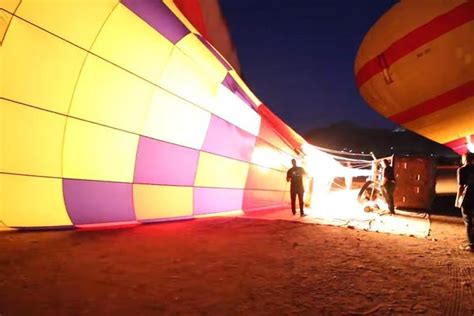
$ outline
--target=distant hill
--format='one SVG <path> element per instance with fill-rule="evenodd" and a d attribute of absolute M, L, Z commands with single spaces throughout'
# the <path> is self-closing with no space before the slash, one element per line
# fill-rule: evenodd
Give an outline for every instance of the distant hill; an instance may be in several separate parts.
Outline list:
<path fill-rule="evenodd" d="M 309 143 L 322 147 L 337 150 L 368 153 L 373 152 L 378 157 L 388 156 L 393 154 L 410 155 L 438 156 L 445 157 L 457 157 L 457 154 L 447 147 L 439 144 L 410 131 L 402 129 L 393 130 L 361 127 L 351 122 L 342 121 L 325 128 L 316 128 L 305 134 L 304 137 Z"/>

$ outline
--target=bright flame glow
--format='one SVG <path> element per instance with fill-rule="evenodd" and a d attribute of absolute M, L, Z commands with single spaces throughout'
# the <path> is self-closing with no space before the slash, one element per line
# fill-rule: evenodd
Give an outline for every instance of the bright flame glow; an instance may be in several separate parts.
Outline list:
<path fill-rule="evenodd" d="M 330 188 L 332 182 L 339 172 L 339 171 L 342 166 L 330 155 L 319 150 L 313 146 L 308 144 L 303 144 L 303 151 L 306 155 L 304 160 L 307 174 L 313 178 L 313 187 L 311 201 L 322 199 L 326 195 Z"/>
<path fill-rule="evenodd" d="M 392 216 L 388 215 L 388 207 L 384 199 L 380 197 L 373 201 L 368 202 L 363 205 L 359 204 L 357 197 L 359 190 L 352 190 L 347 188 L 344 190 L 330 190 L 332 181 L 337 177 L 345 177 L 346 181 L 356 176 L 371 176 L 373 170 L 353 168 L 344 166 L 336 160 L 336 156 L 331 155 L 320 150 L 311 145 L 304 145 L 302 149 L 305 154 L 304 162 L 306 170 L 309 176 L 314 178 L 313 189 L 311 199 L 311 206 L 306 211 L 308 217 L 306 221 L 315 221 L 315 222 L 341 226 L 350 226 L 366 230 L 425 237 L 429 230 L 429 224 L 427 220 L 422 218 L 408 218 L 404 216 Z M 358 163 L 368 163 L 369 166 L 371 161 L 360 161 L 359 159 Z M 356 162 L 356 159 L 347 159 L 348 162 L 352 161 Z M 367 211 L 363 209 L 367 206 Z"/>
<path fill-rule="evenodd" d="M 343 221 L 363 223 L 369 225 L 367 223 L 378 219 L 385 210 L 389 208 L 383 198 L 379 198 L 375 201 L 368 202 L 363 205 L 359 204 L 357 197 L 359 190 L 352 190 L 347 184 L 351 183 L 353 177 L 360 176 L 364 176 L 368 177 L 372 174 L 372 170 L 353 168 L 349 166 L 344 166 L 334 158 L 337 157 L 320 150 L 314 146 L 306 144 L 302 149 L 305 154 L 304 161 L 305 167 L 309 176 L 313 178 L 313 185 L 310 200 L 310 208 L 306 211 L 311 217 L 327 220 L 333 220 L 337 222 Z M 346 186 L 345 190 L 335 190 L 331 191 L 331 185 L 335 177 L 344 177 L 346 182 Z M 370 165 L 371 161 L 363 160 L 363 163 Z M 369 207 L 369 212 L 364 211 L 364 207 Z M 356 163 L 357 159 L 347 159 Z"/>
<path fill-rule="evenodd" d="M 391 216 L 383 212 L 379 213 L 375 212 L 365 212 L 362 206 L 357 201 L 357 196 L 358 190 L 336 190 L 330 192 L 313 203 L 312 208 L 305 210 L 309 217 L 304 221 L 340 226 L 349 226 L 365 230 L 383 232 L 404 235 L 409 235 L 421 237 L 426 237 L 429 232 L 429 221 L 425 218 L 420 217 L 398 216 Z M 384 202 L 378 200 L 375 201 L 382 210 Z"/>
<path fill-rule="evenodd" d="M 469 152 L 474 153 L 474 144 L 472 140 L 472 137 L 470 136 L 466 136 L 467 144 L 467 148 Z"/>
<path fill-rule="evenodd" d="M 347 220 L 353 218 L 364 219 L 373 217 L 372 214 L 364 212 L 362 206 L 357 201 L 357 190 L 338 190 L 324 195 L 320 195 L 318 199 L 313 201 L 311 208 L 308 210 L 308 214 L 321 218 Z"/>
<path fill-rule="evenodd" d="M 343 177 L 349 180 L 356 176 L 368 176 L 371 174 L 371 170 L 357 169 L 343 166 L 335 160 L 334 156 L 333 156 L 318 149 L 314 146 L 307 144 L 303 144 L 302 150 L 306 154 L 304 161 L 308 175 L 313 178 L 313 188 L 311 197 L 311 201 L 315 201 L 317 203 L 326 199 L 332 183 L 336 177 Z"/>
<path fill-rule="evenodd" d="M 256 146 L 252 154 L 252 163 L 264 167 L 278 169 L 283 169 L 288 168 L 292 157 L 286 153 L 280 152 L 268 147 L 260 146 Z"/>

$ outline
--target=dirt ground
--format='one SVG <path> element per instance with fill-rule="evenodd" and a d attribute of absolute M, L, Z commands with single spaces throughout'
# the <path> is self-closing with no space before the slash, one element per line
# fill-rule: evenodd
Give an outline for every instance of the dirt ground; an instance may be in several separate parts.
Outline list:
<path fill-rule="evenodd" d="M 0 234 L 0 312 L 1 316 L 16 315 L 282 315 L 295 314 L 308 315 L 371 314 L 384 315 L 405 314 L 454 315 L 474 315 L 473 279 L 474 255 L 456 249 L 464 237 L 459 221 L 434 221 L 432 225 L 432 237 L 425 239 L 361 231 L 345 228 L 276 220 L 272 221 L 238 218 L 210 218 L 180 222 L 146 225 L 125 229 L 87 231 L 83 230 L 38 232 L 4 232 Z"/>

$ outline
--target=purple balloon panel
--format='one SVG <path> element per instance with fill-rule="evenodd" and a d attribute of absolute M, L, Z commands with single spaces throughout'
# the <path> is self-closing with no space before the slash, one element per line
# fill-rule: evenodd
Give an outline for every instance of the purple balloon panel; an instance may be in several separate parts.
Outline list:
<path fill-rule="evenodd" d="M 256 140 L 255 136 L 239 128 L 216 116 L 212 116 L 210 124 L 202 150 L 235 159 L 241 160 L 247 162 L 251 162 L 252 154 Z"/>
<path fill-rule="evenodd" d="M 238 210 L 242 209 L 242 202 L 243 198 L 244 190 L 240 189 L 231 189 L 209 188 L 194 188 L 194 215 L 203 214 L 222 212 L 229 211 Z"/>
<path fill-rule="evenodd" d="M 135 169 L 134 182 L 137 183 L 192 186 L 193 185 L 199 158 L 199 151 L 181 146 L 160 141 L 141 136 L 139 142 Z"/>
<path fill-rule="evenodd" d="M 229 73 L 228 73 L 224 79 L 222 83 L 222 84 L 251 107 L 257 111 L 258 107 L 248 96 L 245 92 Z"/>
<path fill-rule="evenodd" d="M 135 217 L 133 208 L 132 193 L 132 184 L 128 183 L 107 182 L 84 180 L 63 179 L 63 186 L 65 202 L 69 216 L 75 225 L 93 224 L 100 223 L 117 222 L 134 221 Z"/>
<path fill-rule="evenodd" d="M 161 0 L 122 0 L 122 3 L 151 26 L 174 44 L 175 44 L 190 32 L 186 27 Z"/>

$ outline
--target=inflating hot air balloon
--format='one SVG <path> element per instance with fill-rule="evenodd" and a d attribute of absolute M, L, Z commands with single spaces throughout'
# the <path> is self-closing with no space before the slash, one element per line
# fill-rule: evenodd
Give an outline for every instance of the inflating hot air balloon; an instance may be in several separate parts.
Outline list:
<path fill-rule="evenodd" d="M 449 1 L 433 0 L 407 1 L 396 3 L 370 30 L 361 44 L 355 63 L 356 80 L 361 94 L 374 109 L 391 120 L 430 139 L 450 147 L 459 153 L 470 150 L 474 152 L 474 0 L 453 0 Z"/>
<path fill-rule="evenodd" d="M 189 218 L 217 212 L 261 209 L 286 205 L 288 198 L 285 174 L 292 156 L 297 157 L 304 140 L 276 116 L 255 97 L 238 75 L 236 53 L 220 15 L 213 14 L 209 17 L 209 10 L 220 11 L 216 1 L 196 0 L 95 0 L 91 1 L 21 0 L 2 0 L 0 4 L 0 222 L 11 227 L 66 227 L 131 223 Z"/>

